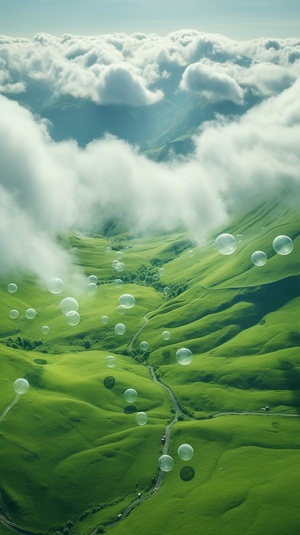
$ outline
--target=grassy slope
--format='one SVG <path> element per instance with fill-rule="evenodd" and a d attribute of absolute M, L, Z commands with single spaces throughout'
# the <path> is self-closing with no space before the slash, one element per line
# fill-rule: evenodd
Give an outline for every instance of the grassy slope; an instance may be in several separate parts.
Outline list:
<path fill-rule="evenodd" d="M 156 366 L 160 378 L 172 387 L 182 407 L 193 419 L 178 423 L 173 429 L 170 453 L 176 460 L 175 469 L 165 476 L 161 490 L 134 510 L 128 518 L 111 528 L 112 533 L 127 535 L 128 530 L 147 535 L 163 528 L 165 533 L 230 533 L 294 533 L 300 521 L 297 511 L 299 468 L 298 419 L 276 417 L 275 412 L 298 414 L 299 408 L 299 279 L 300 239 L 298 235 L 298 211 L 284 210 L 278 202 L 236 218 L 225 231 L 244 235 L 236 253 L 229 257 L 218 254 L 211 246 L 215 236 L 207 236 L 208 246 L 194 246 L 194 257 L 187 254 L 193 240 L 186 233 L 130 239 L 120 236 L 117 243 L 130 247 L 124 251 L 125 275 L 146 264 L 152 271 L 151 258 L 167 259 L 160 283 L 171 286 L 188 282 L 188 289 L 175 298 L 166 300 L 161 291 L 134 283 L 118 288 L 112 283 L 116 275 L 111 266 L 115 253 L 106 253 L 107 240 L 76 235 L 69 242 L 76 247 L 74 262 L 82 266 L 87 275 L 96 274 L 101 282 L 96 293 L 79 293 L 78 298 L 81 321 L 77 327 L 69 327 L 59 309 L 61 296 L 54 296 L 29 278 L 16 281 L 19 288 L 17 294 L 7 294 L 5 280 L 1 286 L 2 317 L 0 326 L 1 344 L 1 411 L 13 400 L 12 382 L 18 377 L 26 377 L 32 386 L 0 423 L 1 446 L 0 455 L 1 489 L 9 516 L 17 523 L 34 531 L 57 528 L 71 519 L 75 524 L 84 511 L 93 511 L 72 528 L 73 535 L 87 535 L 93 528 L 114 517 L 138 491 L 151 487 L 157 472 L 157 459 L 161 451 L 160 436 L 172 416 L 168 394 L 151 380 L 148 369 L 126 355 L 129 343 L 147 313 L 149 321 L 132 346 L 140 358 L 139 343 L 146 339 L 150 345 L 148 363 Z M 184 464 L 175 452 L 182 441 L 192 443 L 196 456 L 189 462 L 196 472 L 193 481 L 183 483 L 178 474 Z M 133 413 L 128 412 L 122 392 L 130 386 L 139 392 L 136 409 L 148 412 L 149 422 L 145 427 L 137 427 Z M 273 253 L 271 243 L 277 234 L 287 234 L 294 238 L 294 251 L 284 258 Z M 15 341 L 17 336 L 43 342 L 34 352 L 5 346 L 8 336 Z M 119 296 L 127 291 L 136 297 L 136 306 L 121 316 L 116 311 Z M 261 416 L 228 416 L 204 420 L 208 416 L 229 411 L 259 411 L 267 404 L 271 412 Z M 195 354 L 190 366 L 180 366 L 173 357 L 179 347 L 189 347 Z M 268 254 L 268 263 L 262 267 L 252 266 L 249 256 L 259 248 Z M 108 353 L 117 356 L 117 367 L 106 368 L 105 357 Z M 38 315 L 32 322 L 23 316 L 29 306 L 36 308 Z M 124 336 L 115 335 L 114 326 L 119 321 L 128 327 Z M 105 388 L 103 381 L 110 374 L 117 380 L 112 390 Z M 21 311 L 18 320 L 11 320 L 7 314 L 12 307 Z M 169 341 L 162 340 L 161 333 L 166 328 L 172 333 Z M 42 338 L 40 328 L 47 323 L 51 332 Z M 105 327 L 100 320 L 103 314 L 110 316 L 109 324 Z M 104 503 L 111 506 L 96 511 Z M 86 341 L 92 347 L 84 352 Z"/>

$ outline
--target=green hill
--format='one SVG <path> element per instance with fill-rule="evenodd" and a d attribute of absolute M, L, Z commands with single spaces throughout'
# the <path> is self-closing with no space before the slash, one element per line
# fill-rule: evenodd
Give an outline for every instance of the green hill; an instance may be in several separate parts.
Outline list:
<path fill-rule="evenodd" d="M 0 457 L 0 534 L 6 535 L 10 521 L 16 531 L 62 535 L 87 535 L 95 533 L 150 535 L 162 530 L 166 533 L 221 535 L 244 533 L 248 535 L 278 534 L 293 535 L 300 529 L 299 490 L 300 327 L 299 316 L 300 290 L 300 256 L 299 213 L 286 198 L 262 205 L 232 218 L 227 226 L 206 236 L 181 230 L 169 234 L 146 236 L 124 233 L 113 236 L 113 249 L 107 249 L 109 242 L 104 236 L 72 233 L 64 238 L 67 248 L 73 247 L 73 262 L 88 275 L 98 276 L 97 289 L 77 288 L 73 295 L 79 303 L 80 323 L 70 326 L 60 309 L 60 301 L 71 294 L 69 288 L 57 296 L 27 275 L 13 280 L 2 280 L 0 288 L 1 312 L 0 333 L 1 367 L 0 426 L 1 445 Z M 175 460 L 174 468 L 159 481 L 158 459 L 164 450 L 161 437 L 176 416 L 167 451 Z M 212 245 L 220 232 L 240 235 L 237 250 L 231 255 L 222 255 Z M 272 247 L 273 238 L 282 234 L 290 236 L 295 246 L 288 255 L 277 255 Z M 21 376 L 29 382 L 30 389 L 6 412 L 15 397 L 13 382 Z M 193 352 L 193 360 L 189 365 L 181 366 L 175 358 L 177 350 L 185 347 Z M 182 442 L 192 445 L 195 454 L 188 462 L 178 458 L 177 449 Z M 117 311 L 119 297 L 126 293 L 132 294 L 137 302 L 133 308 Z M 257 250 L 263 250 L 269 258 L 264 266 L 253 266 L 250 255 Z M 117 273 L 112 266 L 118 248 L 123 254 L 124 271 Z M 134 403 L 125 402 L 124 393 L 127 388 L 134 388 L 139 395 Z M 136 412 L 145 412 L 149 419 L 145 426 L 136 425 Z M 178 413 L 164 384 L 171 388 L 182 411 Z M 124 335 L 116 335 L 114 326 L 122 322 L 126 328 Z M 30 306 L 38 312 L 34 319 L 27 319 L 26 311 Z M 107 367 L 107 355 L 116 356 L 116 367 Z M 6 286 L 13 281 L 18 285 L 17 293 L 9 293 Z M 10 319 L 11 309 L 18 309 L 19 317 Z M 144 340 L 150 345 L 145 351 L 139 346 Z M 170 339 L 161 337 L 164 330 L 170 331 Z M 47 335 L 40 330 L 46 324 L 50 329 Z M 115 278 L 122 278 L 122 284 L 116 285 Z M 158 382 L 154 382 L 151 370 L 155 372 Z M 107 325 L 100 319 L 108 315 Z"/>

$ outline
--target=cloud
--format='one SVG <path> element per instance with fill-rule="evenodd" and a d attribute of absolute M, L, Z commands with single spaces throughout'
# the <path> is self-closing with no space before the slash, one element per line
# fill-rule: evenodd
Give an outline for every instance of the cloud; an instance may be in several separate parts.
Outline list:
<path fill-rule="evenodd" d="M 170 229 L 180 222 L 202 236 L 210 228 L 224 223 L 230 210 L 241 209 L 252 195 L 259 195 L 260 201 L 271 197 L 279 187 L 294 184 L 299 193 L 300 139 L 300 81 L 296 80 L 290 87 L 254 107 L 239 118 L 218 118 L 202 126 L 201 132 L 195 137 L 196 151 L 191 157 L 159 164 L 149 160 L 135 148 L 120 140 L 110 136 L 94 141 L 81 149 L 75 141 L 53 142 L 43 122 L 38 122 L 31 112 L 4 96 L 0 96 L 0 154 L 1 166 L 0 193 L 1 257 L 0 272 L 1 276 L 24 270 L 35 274 L 44 281 L 53 276 L 63 276 L 71 270 L 72 258 L 58 245 L 57 236 L 67 228 L 89 229 L 112 217 L 125 217 L 133 230 L 144 230 L 159 226 Z"/>
<path fill-rule="evenodd" d="M 215 68 L 203 63 L 199 62 L 190 65 L 185 69 L 180 83 L 180 87 L 182 90 L 202 95 L 210 100 L 214 102 L 231 101 L 237 104 L 243 104 L 243 90 L 233 78 L 226 73 L 218 71 L 216 67 Z"/>

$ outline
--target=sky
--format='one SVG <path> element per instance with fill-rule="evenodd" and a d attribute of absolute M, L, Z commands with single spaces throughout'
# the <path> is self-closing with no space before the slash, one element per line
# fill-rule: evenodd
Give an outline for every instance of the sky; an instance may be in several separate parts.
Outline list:
<path fill-rule="evenodd" d="M 130 33 L 139 32 L 153 32 L 162 35 L 184 28 L 190 28 L 209 33 L 218 33 L 237 40 L 251 39 L 261 37 L 274 37 L 281 38 L 300 36 L 300 2 L 296 0 L 174 0 L 35 0 L 1 0 L 0 34 L 14 36 L 31 37 L 40 32 L 59 36 L 65 33 L 84 35 L 120 32 Z"/>
<path fill-rule="evenodd" d="M 114 216 L 130 218 L 134 230 L 148 230 L 158 223 L 169 231 L 181 222 L 200 242 L 212 228 L 225 226 L 232 209 L 242 209 L 254 194 L 267 201 L 278 191 L 293 185 L 295 204 L 300 202 L 300 59 L 299 2 L 273 0 L 247 3 L 240 1 L 196 1 L 92 0 L 67 2 L 62 0 L 1 0 L 0 43 L 0 277 L 9 277 L 21 272 L 32 273 L 45 282 L 48 278 L 69 276 L 73 258 L 71 253 L 62 249 L 56 237 L 67 229 L 88 229 Z M 149 109 L 164 105 L 183 106 L 188 98 L 197 105 L 213 107 L 221 103 L 236 110 L 235 114 L 217 113 L 194 132 L 195 150 L 187 156 L 160 163 L 151 160 L 135 146 L 110 135 L 95 138 L 85 146 L 79 146 L 75 136 L 55 142 L 51 135 L 51 125 L 39 111 L 72 99 L 98 106 L 129 107 L 133 117 L 138 108 Z"/>

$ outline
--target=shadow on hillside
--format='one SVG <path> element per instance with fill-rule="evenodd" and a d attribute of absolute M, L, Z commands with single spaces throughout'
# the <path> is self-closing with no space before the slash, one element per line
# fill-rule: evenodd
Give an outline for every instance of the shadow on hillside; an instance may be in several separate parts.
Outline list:
<path fill-rule="evenodd" d="M 291 404 L 295 409 L 298 415 L 300 416 L 300 370 L 294 367 L 291 362 L 285 362 L 283 371 L 286 383 L 286 390 L 289 390 L 291 392 L 292 398 Z"/>

